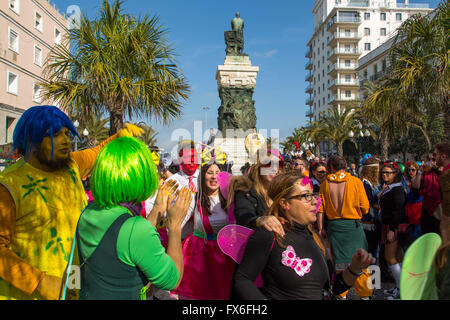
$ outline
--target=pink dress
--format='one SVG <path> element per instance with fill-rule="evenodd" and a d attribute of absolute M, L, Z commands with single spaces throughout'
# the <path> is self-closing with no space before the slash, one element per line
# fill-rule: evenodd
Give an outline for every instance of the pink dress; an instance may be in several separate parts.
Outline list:
<path fill-rule="evenodd" d="M 222 252 L 217 243 L 217 233 L 214 232 L 207 214 L 202 212 L 201 207 L 198 202 L 197 209 L 194 213 L 200 220 L 203 226 L 204 231 L 196 227 L 193 234 L 189 235 L 185 240 L 183 247 L 184 271 L 183 278 L 178 288 L 174 293 L 178 294 L 180 300 L 186 299 L 203 300 L 228 300 L 230 296 L 230 288 L 235 264 L 233 260 Z M 224 221 L 226 221 L 226 212 L 221 209 L 223 213 Z M 218 229 L 216 224 L 216 230 Z"/>

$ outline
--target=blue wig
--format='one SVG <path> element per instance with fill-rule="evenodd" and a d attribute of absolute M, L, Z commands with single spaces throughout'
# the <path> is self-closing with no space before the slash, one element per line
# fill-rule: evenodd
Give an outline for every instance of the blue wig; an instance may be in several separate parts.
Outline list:
<path fill-rule="evenodd" d="M 19 119 L 13 134 L 13 150 L 17 149 L 19 153 L 27 159 L 33 147 L 40 145 L 44 137 L 50 137 L 52 145 L 52 152 L 51 156 L 53 157 L 53 135 L 59 131 L 64 127 L 68 128 L 71 134 L 80 138 L 73 124 L 66 114 L 58 108 L 54 106 L 42 105 L 44 106 L 34 106 L 25 111 Z"/>

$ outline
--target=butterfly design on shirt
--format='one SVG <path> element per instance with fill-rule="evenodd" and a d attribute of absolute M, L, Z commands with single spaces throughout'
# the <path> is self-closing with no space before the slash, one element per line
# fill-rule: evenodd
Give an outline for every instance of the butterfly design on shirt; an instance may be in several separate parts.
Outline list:
<path fill-rule="evenodd" d="M 298 276 L 302 277 L 306 274 L 310 272 L 310 268 L 312 264 L 312 259 L 309 258 L 301 259 L 297 257 L 295 252 L 292 246 L 288 246 L 284 252 L 282 254 L 282 261 L 281 259 L 282 264 L 293 269 L 294 269 Z"/>

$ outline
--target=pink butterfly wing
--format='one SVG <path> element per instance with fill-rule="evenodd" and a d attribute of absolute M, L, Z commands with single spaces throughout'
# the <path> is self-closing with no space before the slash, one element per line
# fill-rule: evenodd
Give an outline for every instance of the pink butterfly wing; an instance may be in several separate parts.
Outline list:
<path fill-rule="evenodd" d="M 281 261 L 283 265 L 288 266 L 290 267 L 295 260 L 296 259 L 296 255 L 294 250 L 292 246 L 288 246 L 284 252 L 283 250 L 282 257 L 282 261 Z"/>
<path fill-rule="evenodd" d="M 218 233 L 217 238 L 217 242 L 219 247 L 223 253 L 231 257 L 235 262 L 239 263 L 242 261 L 242 257 L 245 250 L 246 245 L 249 238 L 254 232 L 254 230 L 238 225 L 230 224 L 221 229 Z"/>
<path fill-rule="evenodd" d="M 223 171 L 219 173 L 217 177 L 217 182 L 218 180 L 220 190 L 225 199 L 228 199 L 228 192 L 229 186 L 232 176 L 231 174 L 225 171 Z"/>

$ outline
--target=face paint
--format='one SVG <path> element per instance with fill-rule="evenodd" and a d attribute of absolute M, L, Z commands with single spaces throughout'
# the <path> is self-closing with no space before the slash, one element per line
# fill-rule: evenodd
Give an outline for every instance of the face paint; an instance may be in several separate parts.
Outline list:
<path fill-rule="evenodd" d="M 197 154 L 194 148 L 189 150 L 181 150 L 179 155 L 181 155 L 179 159 L 181 163 L 180 166 L 180 170 L 182 171 L 189 176 L 191 176 L 194 174 L 198 167 L 198 163 Z"/>

